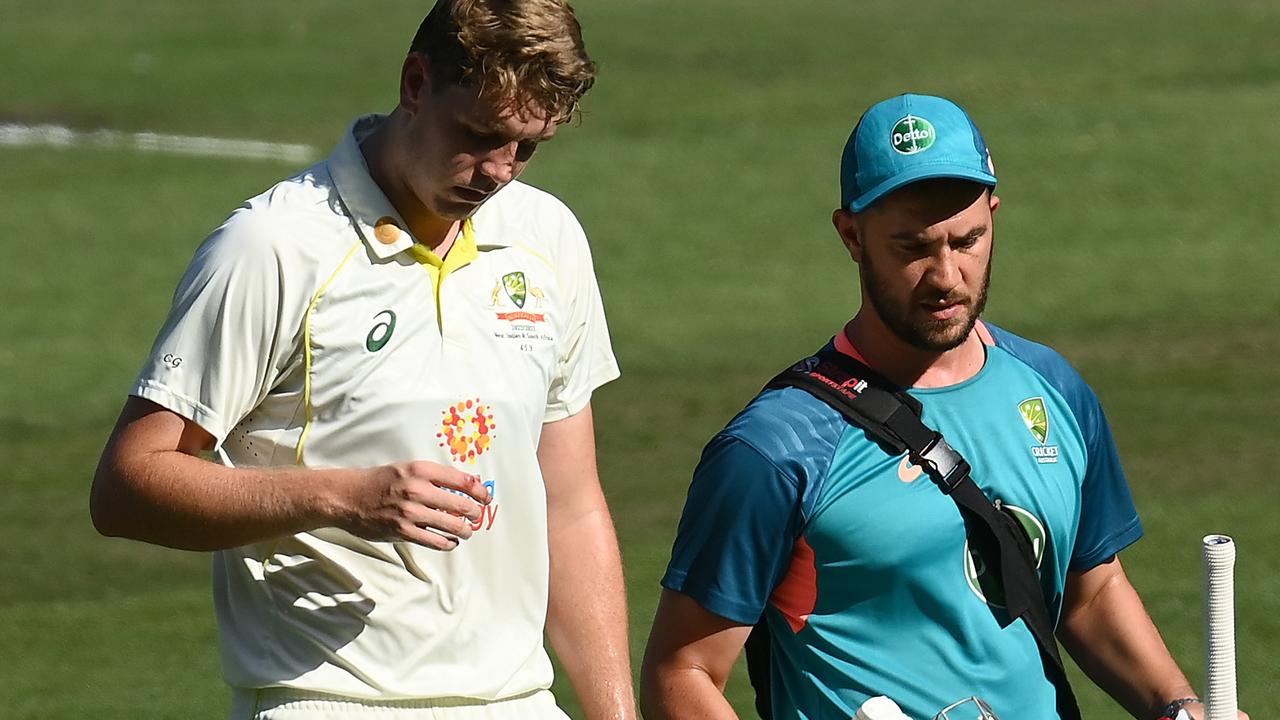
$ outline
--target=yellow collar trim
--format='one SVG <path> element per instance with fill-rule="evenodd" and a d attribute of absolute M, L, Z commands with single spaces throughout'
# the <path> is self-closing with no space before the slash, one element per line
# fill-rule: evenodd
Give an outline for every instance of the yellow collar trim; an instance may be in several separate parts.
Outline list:
<path fill-rule="evenodd" d="M 436 304 L 438 325 L 443 328 L 443 310 L 441 304 L 441 287 L 445 278 L 454 271 L 469 264 L 479 256 L 471 217 L 463 220 L 460 232 L 443 259 L 421 244 L 415 244 L 408 248 L 409 254 L 428 272 L 432 281 Z"/>
<path fill-rule="evenodd" d="M 479 256 L 471 218 L 463 220 L 461 230 L 443 259 L 433 251 L 420 244 L 415 244 L 407 250 L 414 259 L 428 268 L 434 278 L 442 279 L 453 271 L 470 263 Z"/>

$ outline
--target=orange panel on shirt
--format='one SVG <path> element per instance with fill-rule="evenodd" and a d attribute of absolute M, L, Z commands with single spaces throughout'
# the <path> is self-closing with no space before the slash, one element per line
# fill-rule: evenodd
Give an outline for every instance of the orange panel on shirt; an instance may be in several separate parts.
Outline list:
<path fill-rule="evenodd" d="M 770 603 L 784 615 L 793 632 L 797 633 L 804 628 L 816 605 L 817 590 L 816 585 L 816 569 L 814 551 L 802 536 L 795 543 L 790 564 L 783 580 L 775 590 L 770 599 Z"/>

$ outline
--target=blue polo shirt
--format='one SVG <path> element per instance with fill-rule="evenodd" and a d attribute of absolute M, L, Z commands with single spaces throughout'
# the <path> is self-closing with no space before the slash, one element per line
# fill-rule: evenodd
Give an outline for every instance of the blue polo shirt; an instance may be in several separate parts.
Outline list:
<path fill-rule="evenodd" d="M 771 636 L 773 709 L 776 718 L 849 718 L 870 696 L 887 695 L 912 718 L 926 719 L 956 700 L 977 694 L 1003 718 L 1056 718 L 1053 686 L 1045 676 L 1034 639 L 1022 621 L 1006 626 L 999 578 L 968 550 L 966 525 L 956 505 L 903 455 L 891 456 L 862 429 L 850 426 L 839 413 L 801 389 L 786 388 L 763 391 L 709 443 L 695 472 L 663 586 L 693 598 L 707 610 L 737 623 L 754 624 L 764 615 Z M 924 405 L 924 423 L 939 430 L 972 465 L 974 482 L 990 497 L 1009 505 L 1028 533 L 1039 556 L 1039 573 L 1052 618 L 1058 615 L 1067 572 L 1093 568 L 1139 538 L 1143 532 L 1097 395 L 1056 351 L 985 324 L 986 360 L 979 373 L 958 385 L 909 391 Z"/>

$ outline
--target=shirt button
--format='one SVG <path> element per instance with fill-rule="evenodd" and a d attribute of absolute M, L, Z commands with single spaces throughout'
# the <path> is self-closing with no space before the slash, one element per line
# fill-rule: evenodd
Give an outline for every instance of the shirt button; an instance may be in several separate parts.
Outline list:
<path fill-rule="evenodd" d="M 378 241 L 384 244 L 390 245 L 396 243 L 400 237 L 401 231 L 393 217 L 385 216 L 378 220 L 375 226 L 375 236 Z"/>

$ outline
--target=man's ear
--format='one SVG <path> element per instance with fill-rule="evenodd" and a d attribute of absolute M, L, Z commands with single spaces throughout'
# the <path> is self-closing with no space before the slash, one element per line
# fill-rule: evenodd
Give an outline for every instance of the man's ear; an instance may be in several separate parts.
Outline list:
<path fill-rule="evenodd" d="M 832 222 L 849 254 L 855 263 L 861 263 L 864 249 L 862 232 L 855 214 L 843 207 L 834 211 L 832 217 Z"/>
<path fill-rule="evenodd" d="M 993 193 L 995 192 L 991 192 L 989 201 L 990 205 L 990 210 L 993 216 L 1000 204 L 1000 198 Z"/>
<path fill-rule="evenodd" d="M 430 60 L 424 53 L 412 52 L 407 54 L 402 65 L 400 84 L 400 107 L 411 116 L 417 114 L 425 106 L 425 97 L 431 93 Z"/>

